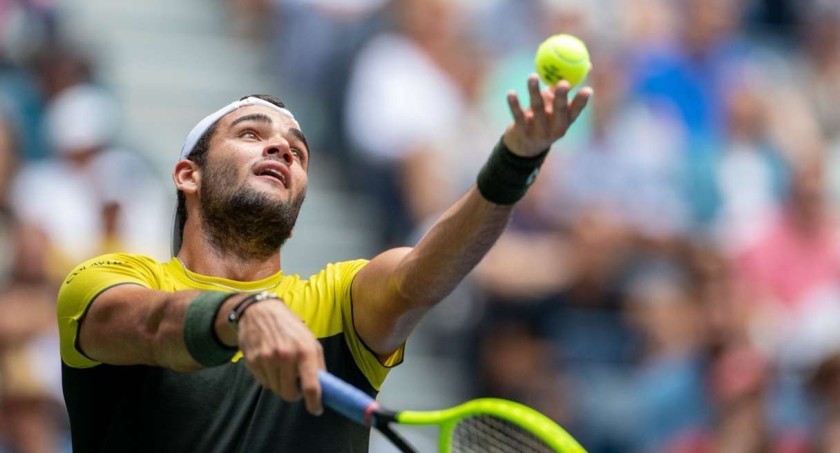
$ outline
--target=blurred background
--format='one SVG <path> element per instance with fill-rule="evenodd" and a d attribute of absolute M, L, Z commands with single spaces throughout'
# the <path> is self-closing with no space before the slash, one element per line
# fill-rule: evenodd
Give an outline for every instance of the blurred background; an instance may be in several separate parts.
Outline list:
<path fill-rule="evenodd" d="M 397 408 L 436 409 L 481 396 L 503 397 L 531 405 L 563 425 L 592 452 L 840 452 L 840 69 L 840 4 L 835 0 L 253 0 L 0 0 L 0 452 L 69 452 L 68 429 L 62 406 L 54 308 L 56 288 L 74 263 L 108 251 L 132 251 L 167 260 L 175 194 L 169 176 L 186 133 L 203 116 L 244 94 L 271 93 L 282 98 L 299 119 L 313 147 L 309 195 L 293 238 L 282 255 L 285 272 L 308 275 L 330 261 L 373 256 L 387 246 L 415 243 L 438 214 L 467 190 L 510 118 L 504 96 L 509 89 L 523 94 L 538 43 L 553 33 L 573 33 L 588 43 L 594 67 L 587 81 L 596 91 L 588 110 L 550 155 L 539 180 L 519 206 L 509 229 L 472 275 L 428 318 L 408 343 L 406 363 L 394 369 L 381 394 L 382 403 Z M 424 450 L 433 449 L 428 433 L 406 434 Z M 372 451 L 392 451 L 377 436 Z"/>

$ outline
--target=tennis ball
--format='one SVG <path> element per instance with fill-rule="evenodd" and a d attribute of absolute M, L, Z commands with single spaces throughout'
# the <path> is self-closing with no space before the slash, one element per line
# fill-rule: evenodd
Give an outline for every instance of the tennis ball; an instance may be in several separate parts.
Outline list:
<path fill-rule="evenodd" d="M 535 59 L 536 68 L 540 77 L 546 84 L 553 86 L 562 80 L 568 81 L 571 86 L 575 86 L 585 79 L 591 67 L 589 53 L 584 43 L 576 37 L 568 34 L 557 34 L 546 39 L 538 48 Z"/>

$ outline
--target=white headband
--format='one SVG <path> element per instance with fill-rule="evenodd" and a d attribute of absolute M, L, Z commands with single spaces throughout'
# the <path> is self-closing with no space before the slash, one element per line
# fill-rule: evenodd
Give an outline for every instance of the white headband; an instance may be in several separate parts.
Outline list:
<path fill-rule="evenodd" d="M 248 97 L 244 99 L 230 103 L 199 121 L 189 133 L 183 146 L 181 151 L 180 158 L 185 159 L 191 152 L 202 135 L 206 132 L 208 128 L 225 115 L 235 110 L 245 106 L 258 105 L 268 107 L 273 109 L 288 117 L 297 123 L 292 113 L 287 109 L 283 108 L 264 100 L 254 97 Z"/>

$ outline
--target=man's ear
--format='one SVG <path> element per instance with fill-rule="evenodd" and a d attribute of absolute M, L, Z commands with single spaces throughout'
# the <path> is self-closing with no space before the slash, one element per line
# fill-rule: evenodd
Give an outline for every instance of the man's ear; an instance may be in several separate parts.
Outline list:
<path fill-rule="evenodd" d="M 176 187 L 180 191 L 185 193 L 196 193 L 200 182 L 201 174 L 199 169 L 196 163 L 186 159 L 181 159 L 176 165 L 173 172 L 172 177 Z"/>

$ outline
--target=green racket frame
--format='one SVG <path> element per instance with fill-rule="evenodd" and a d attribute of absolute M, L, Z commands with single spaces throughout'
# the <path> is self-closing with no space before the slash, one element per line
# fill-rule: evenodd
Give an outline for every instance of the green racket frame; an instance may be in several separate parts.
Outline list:
<path fill-rule="evenodd" d="M 483 415 L 495 417 L 523 429 L 557 452 L 564 453 L 586 453 L 585 449 L 567 432 L 547 417 L 524 405 L 510 401 L 494 398 L 483 398 L 470 401 L 448 409 L 433 411 L 395 411 L 384 409 L 369 395 L 322 369 L 318 374 L 324 404 L 338 413 L 363 426 L 376 428 L 401 451 L 406 453 L 415 451 L 410 444 L 391 428 L 392 423 L 407 425 L 437 425 L 439 429 L 439 453 L 450 453 L 453 434 L 459 421 Z"/>
<path fill-rule="evenodd" d="M 567 432 L 546 416 L 524 405 L 510 401 L 494 398 L 481 398 L 447 409 L 435 411 L 405 411 L 397 412 L 394 417 L 398 423 L 406 425 L 438 425 L 440 429 L 439 442 L 439 453 L 450 453 L 452 437 L 455 427 L 459 421 L 472 416 L 489 415 L 503 419 L 524 428 L 559 452 L 568 453 L 586 453 L 585 449 Z"/>

